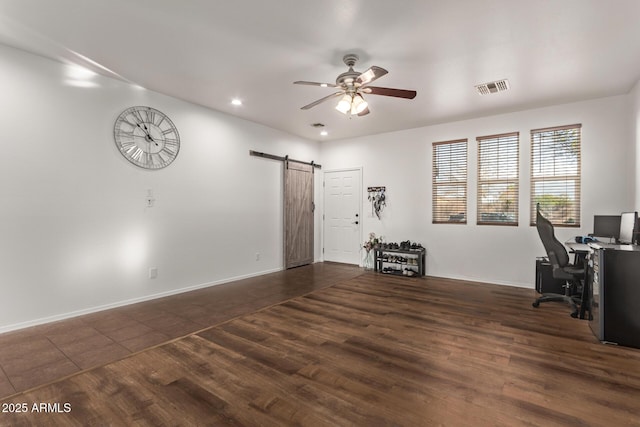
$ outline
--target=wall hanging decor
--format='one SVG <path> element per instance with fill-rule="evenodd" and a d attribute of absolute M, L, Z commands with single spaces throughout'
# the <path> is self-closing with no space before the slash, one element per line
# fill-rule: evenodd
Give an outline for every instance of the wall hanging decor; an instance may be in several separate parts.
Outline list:
<path fill-rule="evenodd" d="M 133 106 L 123 111 L 115 121 L 114 130 L 114 137 L 116 145 L 123 156 L 131 163 L 141 168 L 151 170 L 165 168 L 174 161 L 178 154 L 180 147 L 180 138 L 177 128 L 167 115 L 153 108 L 145 106 Z"/>
<path fill-rule="evenodd" d="M 380 215 L 383 207 L 386 206 L 386 199 L 385 195 L 386 187 L 383 186 L 379 187 L 368 187 L 368 199 L 372 205 L 372 213 L 376 215 L 378 219 L 380 219 Z"/>

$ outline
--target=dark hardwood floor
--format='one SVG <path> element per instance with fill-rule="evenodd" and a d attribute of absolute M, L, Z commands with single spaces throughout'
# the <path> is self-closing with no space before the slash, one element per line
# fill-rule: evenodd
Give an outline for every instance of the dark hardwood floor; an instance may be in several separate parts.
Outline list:
<path fill-rule="evenodd" d="M 115 317 L 103 314 L 106 326 L 81 318 L 70 321 L 90 325 L 129 352 L 82 370 L 79 362 L 69 357 L 77 370 L 1 400 L 0 425 L 247 425 L 376 426 L 380 425 L 525 426 L 640 426 L 640 350 L 603 345 L 595 340 L 586 321 L 570 318 L 569 308 L 561 303 L 547 303 L 533 309 L 534 290 L 435 278 L 392 277 L 327 262 L 227 285 L 220 295 L 207 294 L 215 288 L 112 311 Z M 17 389 L 11 374 L 35 355 L 30 352 L 19 357 L 17 346 L 6 354 L 4 344 L 0 353 L 0 365 L 11 388 Z M 127 328 L 168 336 L 147 349 L 126 347 L 129 332 L 112 333 Z M 46 335 L 47 328 L 21 334 L 44 337 L 66 356 L 63 345 L 74 346 L 73 340 L 63 335 Z M 134 325 L 115 328 L 120 315 L 136 320 L 153 331 Z M 168 320 L 150 314 L 147 304 L 169 313 Z M 197 324 L 169 330 L 153 329 L 170 327 L 177 319 Z M 0 344 L 17 340 L 21 332 L 0 336 Z M 233 306 L 225 317 L 214 313 L 226 308 L 222 296 Z M 14 412 L 26 404 L 26 413 Z"/>
<path fill-rule="evenodd" d="M 294 269 L 246 279 L 172 296 L 8 333 L 0 334 L 0 398 L 38 386 L 68 375 L 118 360 L 131 354 L 195 332 L 240 315 L 250 313 L 263 308 L 361 274 L 362 270 L 354 266 L 328 263 L 318 263 L 302 269 Z"/>

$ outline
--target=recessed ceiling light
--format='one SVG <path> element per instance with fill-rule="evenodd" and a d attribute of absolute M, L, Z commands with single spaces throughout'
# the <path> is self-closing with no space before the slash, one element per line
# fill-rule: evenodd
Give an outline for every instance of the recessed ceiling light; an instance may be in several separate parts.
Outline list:
<path fill-rule="evenodd" d="M 325 130 L 322 130 L 320 133 L 321 136 L 327 136 L 328 134 L 329 133 Z"/>
<path fill-rule="evenodd" d="M 232 105 L 238 106 L 242 105 L 242 101 L 239 99 L 236 98 L 231 101 Z"/>

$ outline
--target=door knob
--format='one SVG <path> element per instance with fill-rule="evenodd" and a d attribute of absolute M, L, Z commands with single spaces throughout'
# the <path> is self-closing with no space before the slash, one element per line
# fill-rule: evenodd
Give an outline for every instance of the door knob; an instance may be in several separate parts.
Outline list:
<path fill-rule="evenodd" d="M 356 222 L 353 222 L 353 224 L 357 224 L 356 225 L 360 223 L 358 221 L 354 221 Z"/>

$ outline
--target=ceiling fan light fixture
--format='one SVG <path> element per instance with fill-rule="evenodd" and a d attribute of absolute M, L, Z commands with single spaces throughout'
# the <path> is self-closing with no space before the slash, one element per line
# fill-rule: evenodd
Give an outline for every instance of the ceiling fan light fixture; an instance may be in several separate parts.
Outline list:
<path fill-rule="evenodd" d="M 349 94 L 345 94 L 340 100 L 338 103 L 335 108 L 339 111 L 344 114 L 347 114 L 351 109 L 352 102 L 352 98 Z"/>
<path fill-rule="evenodd" d="M 360 74 L 359 78 L 359 82 L 360 81 L 367 83 L 373 80 L 376 76 L 374 71 L 370 68 L 364 72 Z"/>
<path fill-rule="evenodd" d="M 368 104 L 363 98 L 360 94 L 356 94 L 353 98 L 353 100 L 351 104 L 351 111 L 350 111 L 352 115 L 356 115 L 360 113 L 365 110 L 368 106 Z"/>
<path fill-rule="evenodd" d="M 348 54 L 343 57 L 343 62 L 350 68 L 346 72 L 339 74 L 336 79 L 334 84 L 309 81 L 293 81 L 294 84 L 336 88 L 337 91 L 315 101 L 301 107 L 302 110 L 308 110 L 326 101 L 338 99 L 337 105 L 335 105 L 335 109 L 346 115 L 353 115 L 364 116 L 370 113 L 368 105 L 362 94 L 380 95 L 390 97 L 409 99 L 414 99 L 418 92 L 412 90 L 398 89 L 382 87 L 367 86 L 372 82 L 389 73 L 383 68 L 376 66 L 372 66 L 362 73 L 354 70 L 353 68 L 359 56 L 353 54 Z"/>

